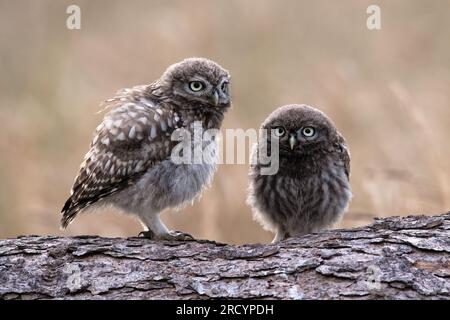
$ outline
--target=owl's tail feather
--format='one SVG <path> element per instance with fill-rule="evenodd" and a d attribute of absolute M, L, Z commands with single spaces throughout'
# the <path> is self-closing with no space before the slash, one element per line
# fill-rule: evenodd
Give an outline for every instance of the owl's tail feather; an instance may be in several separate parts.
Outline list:
<path fill-rule="evenodd" d="M 80 211 L 86 206 L 81 206 L 76 204 L 73 200 L 71 196 L 65 203 L 63 208 L 62 208 L 61 212 L 63 215 L 61 219 L 61 227 L 64 229 L 74 220 L 79 211 Z"/>
<path fill-rule="evenodd" d="M 102 188 L 97 188 L 95 193 L 90 193 L 88 192 L 90 185 L 77 182 L 75 186 L 73 187 L 71 195 L 65 203 L 61 211 L 63 215 L 61 219 L 61 225 L 64 230 L 75 218 L 78 213 L 93 204 L 123 189 L 132 185 L 135 178 L 143 173 L 138 173 L 120 181 Z"/>

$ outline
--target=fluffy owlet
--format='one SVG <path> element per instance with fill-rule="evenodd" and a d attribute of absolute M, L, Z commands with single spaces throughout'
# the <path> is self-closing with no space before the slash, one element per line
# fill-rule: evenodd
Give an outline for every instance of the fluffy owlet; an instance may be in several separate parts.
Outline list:
<path fill-rule="evenodd" d="M 194 124 L 200 124 L 203 130 L 220 128 L 225 113 L 230 106 L 231 101 L 229 90 L 230 74 L 215 62 L 202 58 L 189 58 L 170 66 L 159 79 L 148 85 L 143 85 L 121 90 L 113 98 L 106 100 L 107 113 L 102 122 L 97 128 L 91 145 L 73 185 L 70 198 L 66 202 L 62 210 L 63 215 L 61 223 L 64 228 L 74 219 L 77 213 L 88 208 L 111 205 L 138 217 L 146 230 L 140 234 L 152 239 L 161 240 L 185 240 L 193 238 L 185 233 L 169 231 L 159 218 L 159 214 L 167 208 L 177 208 L 196 198 L 211 179 L 216 167 L 215 162 L 191 163 L 175 163 L 171 158 L 172 149 L 181 142 L 172 140 L 171 135 L 177 129 L 186 129 L 189 133 L 193 131 Z"/>
<path fill-rule="evenodd" d="M 266 129 L 267 150 L 270 150 L 271 139 L 277 139 L 279 146 L 279 164 L 278 171 L 271 175 L 265 175 L 262 170 L 265 166 L 258 157 L 250 169 L 250 184 L 248 202 L 252 207 L 255 219 L 265 228 L 276 233 L 274 243 L 291 236 L 302 235 L 320 230 L 329 227 L 338 220 L 346 209 L 351 197 L 351 192 L 349 183 L 350 159 L 348 148 L 344 139 L 327 116 L 319 110 L 306 105 L 286 105 L 273 112 L 262 124 L 260 134 Z M 253 151 L 255 157 L 264 150 L 257 146 Z M 276 150 L 270 155 L 271 156 L 276 155 Z"/>

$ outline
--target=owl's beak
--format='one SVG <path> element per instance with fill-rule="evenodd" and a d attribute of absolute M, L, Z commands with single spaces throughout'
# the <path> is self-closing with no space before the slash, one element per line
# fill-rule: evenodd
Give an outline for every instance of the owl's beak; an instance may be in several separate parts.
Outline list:
<path fill-rule="evenodd" d="M 213 94 L 213 98 L 214 106 L 217 107 L 219 103 L 219 94 L 217 90 L 218 89 L 214 89 Z"/>
<path fill-rule="evenodd" d="M 289 138 L 289 143 L 291 150 L 293 150 L 295 145 L 297 141 L 296 137 L 293 135 L 292 134 Z"/>

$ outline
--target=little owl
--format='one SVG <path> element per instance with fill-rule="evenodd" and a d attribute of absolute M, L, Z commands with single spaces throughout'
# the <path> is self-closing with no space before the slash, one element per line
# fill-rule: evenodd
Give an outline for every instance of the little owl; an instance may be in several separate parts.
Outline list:
<path fill-rule="evenodd" d="M 159 79 L 148 85 L 143 85 L 121 90 L 113 98 L 106 100 L 106 109 L 109 109 L 102 122 L 97 128 L 91 145 L 73 185 L 70 196 L 63 207 L 61 225 L 65 228 L 76 216 L 79 212 L 89 208 L 111 205 L 138 217 L 145 228 L 143 236 L 157 240 L 188 240 L 193 238 L 188 234 L 176 231 L 169 231 L 159 218 L 160 213 L 167 208 L 178 208 L 184 204 L 193 201 L 210 181 L 216 167 L 216 162 L 174 163 L 171 158 L 171 151 L 180 141 L 172 141 L 171 136 L 176 129 L 186 129 L 189 133 L 193 131 L 194 123 L 200 123 L 203 129 L 219 129 L 225 113 L 230 108 L 231 100 L 228 89 L 230 78 L 229 73 L 213 61 L 202 58 L 189 58 L 168 67 Z"/>
<path fill-rule="evenodd" d="M 262 170 L 265 166 L 260 160 L 259 153 L 263 152 L 260 146 L 255 147 L 253 153 L 256 160 L 250 169 L 250 182 L 248 202 L 252 207 L 255 219 L 266 229 L 276 234 L 273 242 L 280 241 L 288 237 L 315 232 L 328 227 L 337 222 L 346 209 L 351 197 L 351 192 L 349 183 L 350 163 L 350 157 L 347 145 L 342 135 L 338 132 L 330 119 L 321 111 L 306 105 L 286 105 L 275 110 L 263 123 L 260 130 L 260 137 L 265 129 L 266 133 L 265 138 L 268 142 L 264 144 L 269 151 L 274 138 L 279 144 L 278 171 L 271 175 L 265 175 Z"/>

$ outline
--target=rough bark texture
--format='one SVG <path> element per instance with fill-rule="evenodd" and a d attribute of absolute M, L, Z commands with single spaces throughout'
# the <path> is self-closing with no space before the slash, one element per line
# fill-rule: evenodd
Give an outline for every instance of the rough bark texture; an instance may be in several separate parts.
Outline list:
<path fill-rule="evenodd" d="M 439 216 L 412 216 L 401 218 L 396 217 L 376 220 L 371 226 L 347 230 L 336 230 L 294 238 L 276 245 L 250 245 L 234 246 L 205 241 L 156 243 L 142 238 L 103 238 L 87 236 L 70 238 L 28 236 L 12 239 L 0 240 L 0 298 L 11 299 L 181 299 L 240 298 L 327 299 L 450 299 L 450 213 Z"/>

